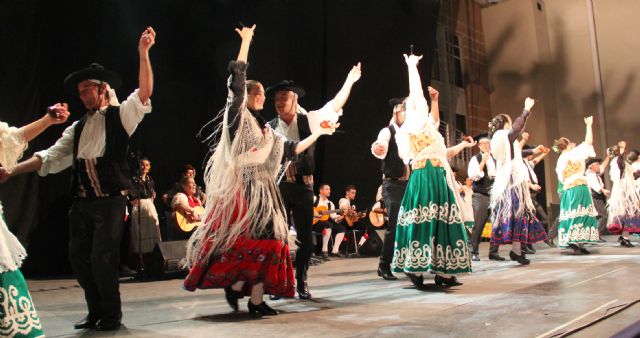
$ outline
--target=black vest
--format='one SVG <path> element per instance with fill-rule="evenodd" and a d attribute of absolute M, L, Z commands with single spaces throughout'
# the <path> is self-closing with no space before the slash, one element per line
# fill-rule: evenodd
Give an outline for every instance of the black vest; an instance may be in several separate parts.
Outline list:
<path fill-rule="evenodd" d="M 396 131 L 393 125 L 389 125 L 387 128 L 389 129 L 391 135 L 388 146 L 387 151 L 386 157 L 382 160 L 381 169 L 382 173 L 384 174 L 385 178 L 401 178 L 404 174 L 405 166 L 403 161 L 399 156 L 398 152 L 398 148 L 395 139 L 395 135 Z"/>
<path fill-rule="evenodd" d="M 119 107 L 113 106 L 109 106 L 105 113 L 105 132 L 106 142 L 105 151 L 103 156 L 95 159 L 95 171 L 87 169 L 87 165 L 83 159 L 77 159 L 79 141 L 86 122 L 87 116 L 84 116 L 77 124 L 74 130 L 73 161 L 73 171 L 72 194 L 77 196 L 79 191 L 85 191 L 87 197 L 96 197 L 95 188 L 91 181 L 91 177 L 95 177 L 99 183 L 100 190 L 103 194 L 112 195 L 119 195 L 121 191 L 130 189 L 132 184 L 130 172 L 127 159 L 129 136 L 123 126 L 120 118 Z"/>
<path fill-rule="evenodd" d="M 472 189 L 474 193 L 480 193 L 485 195 L 489 195 L 493 184 L 494 180 L 489 178 L 487 166 L 485 165 L 483 169 L 484 175 L 480 180 L 473 182 Z M 482 159 L 482 153 L 479 153 L 474 156 L 479 164 Z M 494 159 L 488 159 L 492 161 Z"/>
<path fill-rule="evenodd" d="M 606 202 L 606 195 L 602 192 L 597 192 L 594 190 L 590 188 L 590 192 L 593 199 L 596 199 L 601 200 Z M 604 180 L 602 180 L 603 187 L 601 188 L 605 188 L 604 185 Z M 597 173 L 593 173 L 596 175 L 600 176 L 601 179 L 602 177 Z"/>
<path fill-rule="evenodd" d="M 315 143 L 301 153 L 295 157 L 291 165 L 295 165 L 296 172 L 296 176 L 302 176 L 313 175 L 315 168 L 315 161 L 314 157 L 315 151 Z M 305 114 L 297 113 L 297 124 L 300 140 L 303 140 L 311 135 L 308 118 Z M 275 130 L 279 122 L 278 116 L 269 122 L 270 126 Z"/>

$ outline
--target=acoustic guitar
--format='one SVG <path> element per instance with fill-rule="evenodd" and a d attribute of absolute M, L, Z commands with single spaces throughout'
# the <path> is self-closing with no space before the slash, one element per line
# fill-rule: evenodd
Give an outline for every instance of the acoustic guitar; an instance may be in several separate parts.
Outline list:
<path fill-rule="evenodd" d="M 177 210 L 175 212 L 175 216 L 176 222 L 178 226 L 182 231 L 186 232 L 190 232 L 196 227 L 202 224 L 202 217 L 205 212 L 205 208 L 199 206 L 194 207 L 195 221 L 191 222 L 188 216 L 181 211 Z"/>
<path fill-rule="evenodd" d="M 340 215 L 344 212 L 340 209 L 335 209 L 329 210 L 327 206 L 323 205 L 319 205 L 316 207 L 314 207 L 314 215 L 313 224 L 315 224 L 319 221 L 325 221 L 329 220 L 330 215 L 335 213 Z"/>
<path fill-rule="evenodd" d="M 386 209 L 381 208 L 381 204 L 380 202 L 376 202 L 372 207 L 372 209 L 369 213 L 369 218 L 370 222 L 374 227 L 379 228 L 383 227 L 387 220 L 387 214 Z"/>
<path fill-rule="evenodd" d="M 367 216 L 367 212 L 357 212 L 357 211 L 353 209 L 349 209 L 345 211 L 344 212 L 344 218 L 346 222 L 349 227 L 353 227 L 355 223 L 356 223 L 361 219 L 365 218 Z"/>

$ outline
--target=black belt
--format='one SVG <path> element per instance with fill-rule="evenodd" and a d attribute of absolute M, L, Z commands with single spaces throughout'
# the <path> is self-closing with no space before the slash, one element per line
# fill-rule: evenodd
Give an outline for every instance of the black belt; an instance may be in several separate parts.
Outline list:
<path fill-rule="evenodd" d="M 392 177 L 388 178 L 383 178 L 383 181 L 400 181 L 404 182 L 408 181 L 407 179 L 398 177 Z"/>

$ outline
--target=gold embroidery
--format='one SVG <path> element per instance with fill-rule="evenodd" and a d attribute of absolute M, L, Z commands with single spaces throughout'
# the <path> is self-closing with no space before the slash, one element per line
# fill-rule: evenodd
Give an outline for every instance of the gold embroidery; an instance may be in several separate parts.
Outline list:
<path fill-rule="evenodd" d="M 582 166 L 582 161 L 578 161 L 568 160 L 565 167 L 563 171 L 563 178 L 566 179 L 571 176 L 575 174 L 582 173 L 584 173 L 583 164 Z"/>
<path fill-rule="evenodd" d="M 423 269 L 428 269 L 435 272 L 441 272 L 446 273 L 452 270 L 466 270 L 471 271 L 471 264 L 468 245 L 464 240 L 457 240 L 455 245 L 446 245 L 444 248 L 442 244 L 434 244 L 435 237 L 431 237 L 431 243 L 422 244 L 418 241 L 411 241 L 407 247 L 398 248 L 396 243 L 392 265 L 395 268 L 406 270 Z"/>
<path fill-rule="evenodd" d="M 578 178 L 580 179 L 575 179 L 575 180 L 566 185 L 563 185 L 563 189 L 566 190 L 567 190 L 580 185 L 587 185 L 587 183 L 586 179 L 582 178 Z"/>
<path fill-rule="evenodd" d="M 420 152 L 425 148 L 434 143 L 435 141 L 432 137 L 424 133 L 419 133 L 421 134 L 409 134 L 409 139 L 412 151 L 416 154 Z"/>
<path fill-rule="evenodd" d="M 421 169 L 426 167 L 426 161 L 430 161 L 433 167 L 443 167 L 442 162 L 438 159 L 423 159 L 421 160 L 413 161 L 412 164 L 412 169 L 414 170 Z"/>

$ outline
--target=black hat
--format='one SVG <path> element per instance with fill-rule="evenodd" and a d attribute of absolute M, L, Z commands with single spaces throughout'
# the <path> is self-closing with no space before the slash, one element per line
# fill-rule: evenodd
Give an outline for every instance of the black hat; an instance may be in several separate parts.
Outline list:
<path fill-rule="evenodd" d="M 597 162 L 598 163 L 602 163 L 602 159 L 593 157 L 591 157 L 586 160 L 585 164 L 587 168 L 592 164 Z"/>
<path fill-rule="evenodd" d="M 482 133 L 473 137 L 474 141 L 478 142 L 482 139 L 486 139 L 490 140 L 492 138 L 490 138 L 488 133 Z"/>
<path fill-rule="evenodd" d="M 108 84 L 111 88 L 116 89 L 121 85 L 121 77 L 116 73 L 108 70 L 98 63 L 92 63 L 86 68 L 73 72 L 66 77 L 64 81 L 64 87 L 66 91 L 72 94 L 78 94 L 78 83 L 87 80 L 93 79 L 102 81 Z"/>
<path fill-rule="evenodd" d="M 403 104 L 405 100 L 405 98 L 404 97 L 400 97 L 398 98 L 392 98 L 388 100 L 389 104 L 391 107 L 395 107 L 396 105 Z"/>
<path fill-rule="evenodd" d="M 304 89 L 290 80 L 284 80 L 280 82 L 267 88 L 266 91 L 267 95 L 274 94 L 279 91 L 291 91 L 297 94 L 300 98 L 305 96 L 306 93 Z"/>

